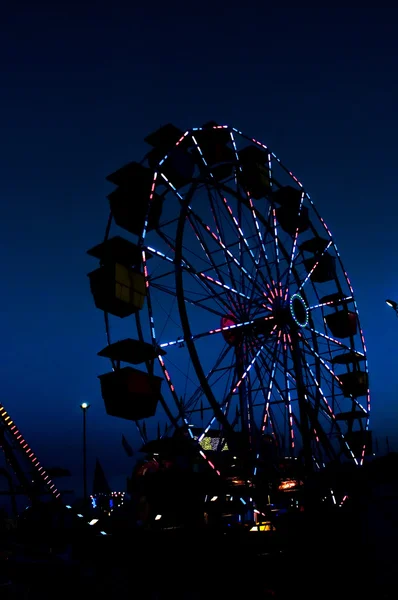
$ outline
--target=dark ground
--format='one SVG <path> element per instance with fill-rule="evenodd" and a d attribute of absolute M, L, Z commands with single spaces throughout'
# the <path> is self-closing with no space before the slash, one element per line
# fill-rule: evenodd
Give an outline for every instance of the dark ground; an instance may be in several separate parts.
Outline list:
<path fill-rule="evenodd" d="M 97 537 L 89 541 L 83 538 L 75 546 L 76 561 L 73 566 L 55 562 L 51 564 L 10 564 L 14 584 L 0 589 L 0 599 L 46 600 L 50 598 L 71 598 L 77 595 L 81 598 L 145 598 L 149 600 L 174 599 L 250 598 L 357 599 L 396 599 L 395 569 L 398 557 L 398 496 L 393 489 L 384 489 L 380 496 L 375 495 L 370 502 L 352 512 L 343 510 L 279 525 L 279 534 L 249 533 L 244 536 L 235 532 L 190 532 L 137 533 L 128 540 L 123 536 Z"/>

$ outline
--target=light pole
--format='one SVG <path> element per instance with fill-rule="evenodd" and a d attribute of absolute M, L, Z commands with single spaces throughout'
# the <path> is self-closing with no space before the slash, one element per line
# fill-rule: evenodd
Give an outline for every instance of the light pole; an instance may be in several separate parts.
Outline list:
<path fill-rule="evenodd" d="M 87 507 L 87 456 L 86 433 L 86 413 L 90 406 L 90 404 L 83 402 L 80 406 L 83 412 L 83 474 L 84 496 L 84 506 Z"/>
<path fill-rule="evenodd" d="M 398 318 L 398 303 L 392 300 L 388 299 L 386 300 L 386 304 L 392 308 L 395 312 L 395 313 Z"/>

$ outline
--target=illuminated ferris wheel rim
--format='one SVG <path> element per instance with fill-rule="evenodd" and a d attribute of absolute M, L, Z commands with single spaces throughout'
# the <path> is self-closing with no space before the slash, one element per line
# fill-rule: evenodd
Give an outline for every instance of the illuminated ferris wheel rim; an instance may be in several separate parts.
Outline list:
<path fill-rule="evenodd" d="M 312 201 L 297 178 L 289 171 L 285 169 L 279 159 L 264 144 L 248 137 L 238 130 L 232 127 L 215 125 L 211 129 L 229 131 L 236 155 L 236 163 L 239 169 L 239 159 L 234 138 L 234 134 L 241 136 L 266 151 L 293 180 L 302 191 L 302 199 L 300 205 L 300 211 L 305 199 L 309 202 L 311 208 L 321 223 L 323 228 L 330 240 L 322 255 L 330 248 L 334 249 L 338 261 L 342 269 L 351 294 L 348 299 L 353 301 L 356 315 L 358 314 L 351 285 L 343 266 L 335 244 L 325 223 L 318 213 Z M 283 290 L 283 300 L 289 309 L 284 313 L 289 315 L 299 329 L 307 328 L 310 318 L 311 311 L 318 306 L 310 306 L 310 304 L 306 299 L 302 289 L 316 267 L 315 267 L 292 295 L 288 289 Z M 167 179 L 162 170 L 171 152 L 169 150 L 159 161 L 154 171 L 153 180 L 148 206 L 148 212 L 159 182 L 166 186 L 165 194 L 172 193 L 179 197 L 183 204 L 185 199 L 171 181 Z M 149 297 L 151 293 L 150 278 L 147 259 L 149 254 L 175 263 L 175 259 L 171 259 L 157 249 L 146 243 L 148 222 L 147 216 L 140 238 L 140 245 L 142 249 L 143 263 Z M 195 336 L 191 333 L 183 339 L 173 340 L 161 343 L 157 340 L 154 325 L 154 314 L 150 314 L 152 342 L 156 347 L 164 348 L 174 346 L 184 342 L 192 347 Z M 184 133 L 173 146 L 177 149 L 184 141 L 191 139 L 205 166 L 208 167 L 205 157 L 196 138 L 200 132 L 206 131 L 206 128 L 192 128 Z M 227 329 L 232 330 L 240 328 L 244 330 L 254 323 L 248 321 L 234 323 L 227 328 L 219 327 L 201 334 L 226 333 Z M 175 389 L 167 370 L 164 358 L 160 355 L 158 359 L 172 395 L 176 396 Z M 185 270 L 190 272 L 184 260 L 177 260 L 176 271 L 181 273 Z M 363 352 L 354 352 L 365 359 L 365 369 L 367 373 L 366 350 L 363 338 L 362 330 L 360 330 L 363 348 Z M 366 431 L 369 426 L 370 398 L 368 391 L 367 396 L 367 404 Z M 298 232 L 295 233 L 291 258 L 294 259 L 294 254 L 297 244 Z M 253 206 L 253 202 L 248 193 L 249 203 Z M 181 224 L 185 221 L 186 214 L 184 219 L 180 216 Z M 343 348 L 344 344 L 333 339 Z M 253 214 L 256 215 L 256 209 L 253 207 Z M 181 303 L 179 308 L 185 310 Z M 360 459 L 363 461 L 364 451 Z M 180 285 L 180 292 L 184 289 Z"/>

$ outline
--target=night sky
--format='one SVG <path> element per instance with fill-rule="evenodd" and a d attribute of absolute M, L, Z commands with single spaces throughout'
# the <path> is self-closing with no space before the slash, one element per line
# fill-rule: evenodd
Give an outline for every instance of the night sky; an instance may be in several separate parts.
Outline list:
<path fill-rule="evenodd" d="M 141 2 L 141 9 L 125 8 L 127 2 L 75 2 L 38 2 L 3 2 L 0 25 L 1 92 L 0 96 L 1 250 L 1 399 L 43 463 L 70 468 L 74 477 L 67 485 L 80 485 L 81 430 L 81 401 L 92 404 L 88 414 L 90 474 L 98 455 L 113 487 L 121 487 L 131 465 L 119 442 L 122 432 L 136 448 L 139 442 L 133 424 L 106 416 L 97 377 L 110 366 L 96 355 L 106 344 L 102 313 L 95 309 L 86 274 L 97 266 L 85 251 L 102 240 L 108 215 L 107 195 L 112 189 L 104 177 L 131 160 L 140 160 L 147 150 L 143 137 L 169 121 L 184 129 L 212 120 L 232 125 L 266 143 L 302 181 L 333 234 L 355 292 L 367 344 L 373 407 L 371 426 L 379 440 L 380 451 L 384 451 L 386 434 L 393 449 L 398 450 L 397 418 L 398 320 L 384 302 L 389 297 L 398 300 L 396 214 L 396 173 L 398 126 L 397 14 L 394 9 L 358 8 L 313 7 L 308 9 L 289 1 L 281 8 L 258 2 L 235 3 Z"/>

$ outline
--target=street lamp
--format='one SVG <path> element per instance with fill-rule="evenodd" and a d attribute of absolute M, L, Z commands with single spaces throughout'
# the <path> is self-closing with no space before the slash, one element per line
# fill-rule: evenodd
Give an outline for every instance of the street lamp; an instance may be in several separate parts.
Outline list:
<path fill-rule="evenodd" d="M 398 303 L 392 300 L 388 299 L 386 300 L 386 304 L 392 308 L 395 312 L 398 318 Z"/>
<path fill-rule="evenodd" d="M 86 413 L 90 406 L 90 404 L 83 402 L 80 406 L 83 412 L 83 475 L 84 497 L 84 506 L 87 507 L 87 457 L 86 434 Z"/>

